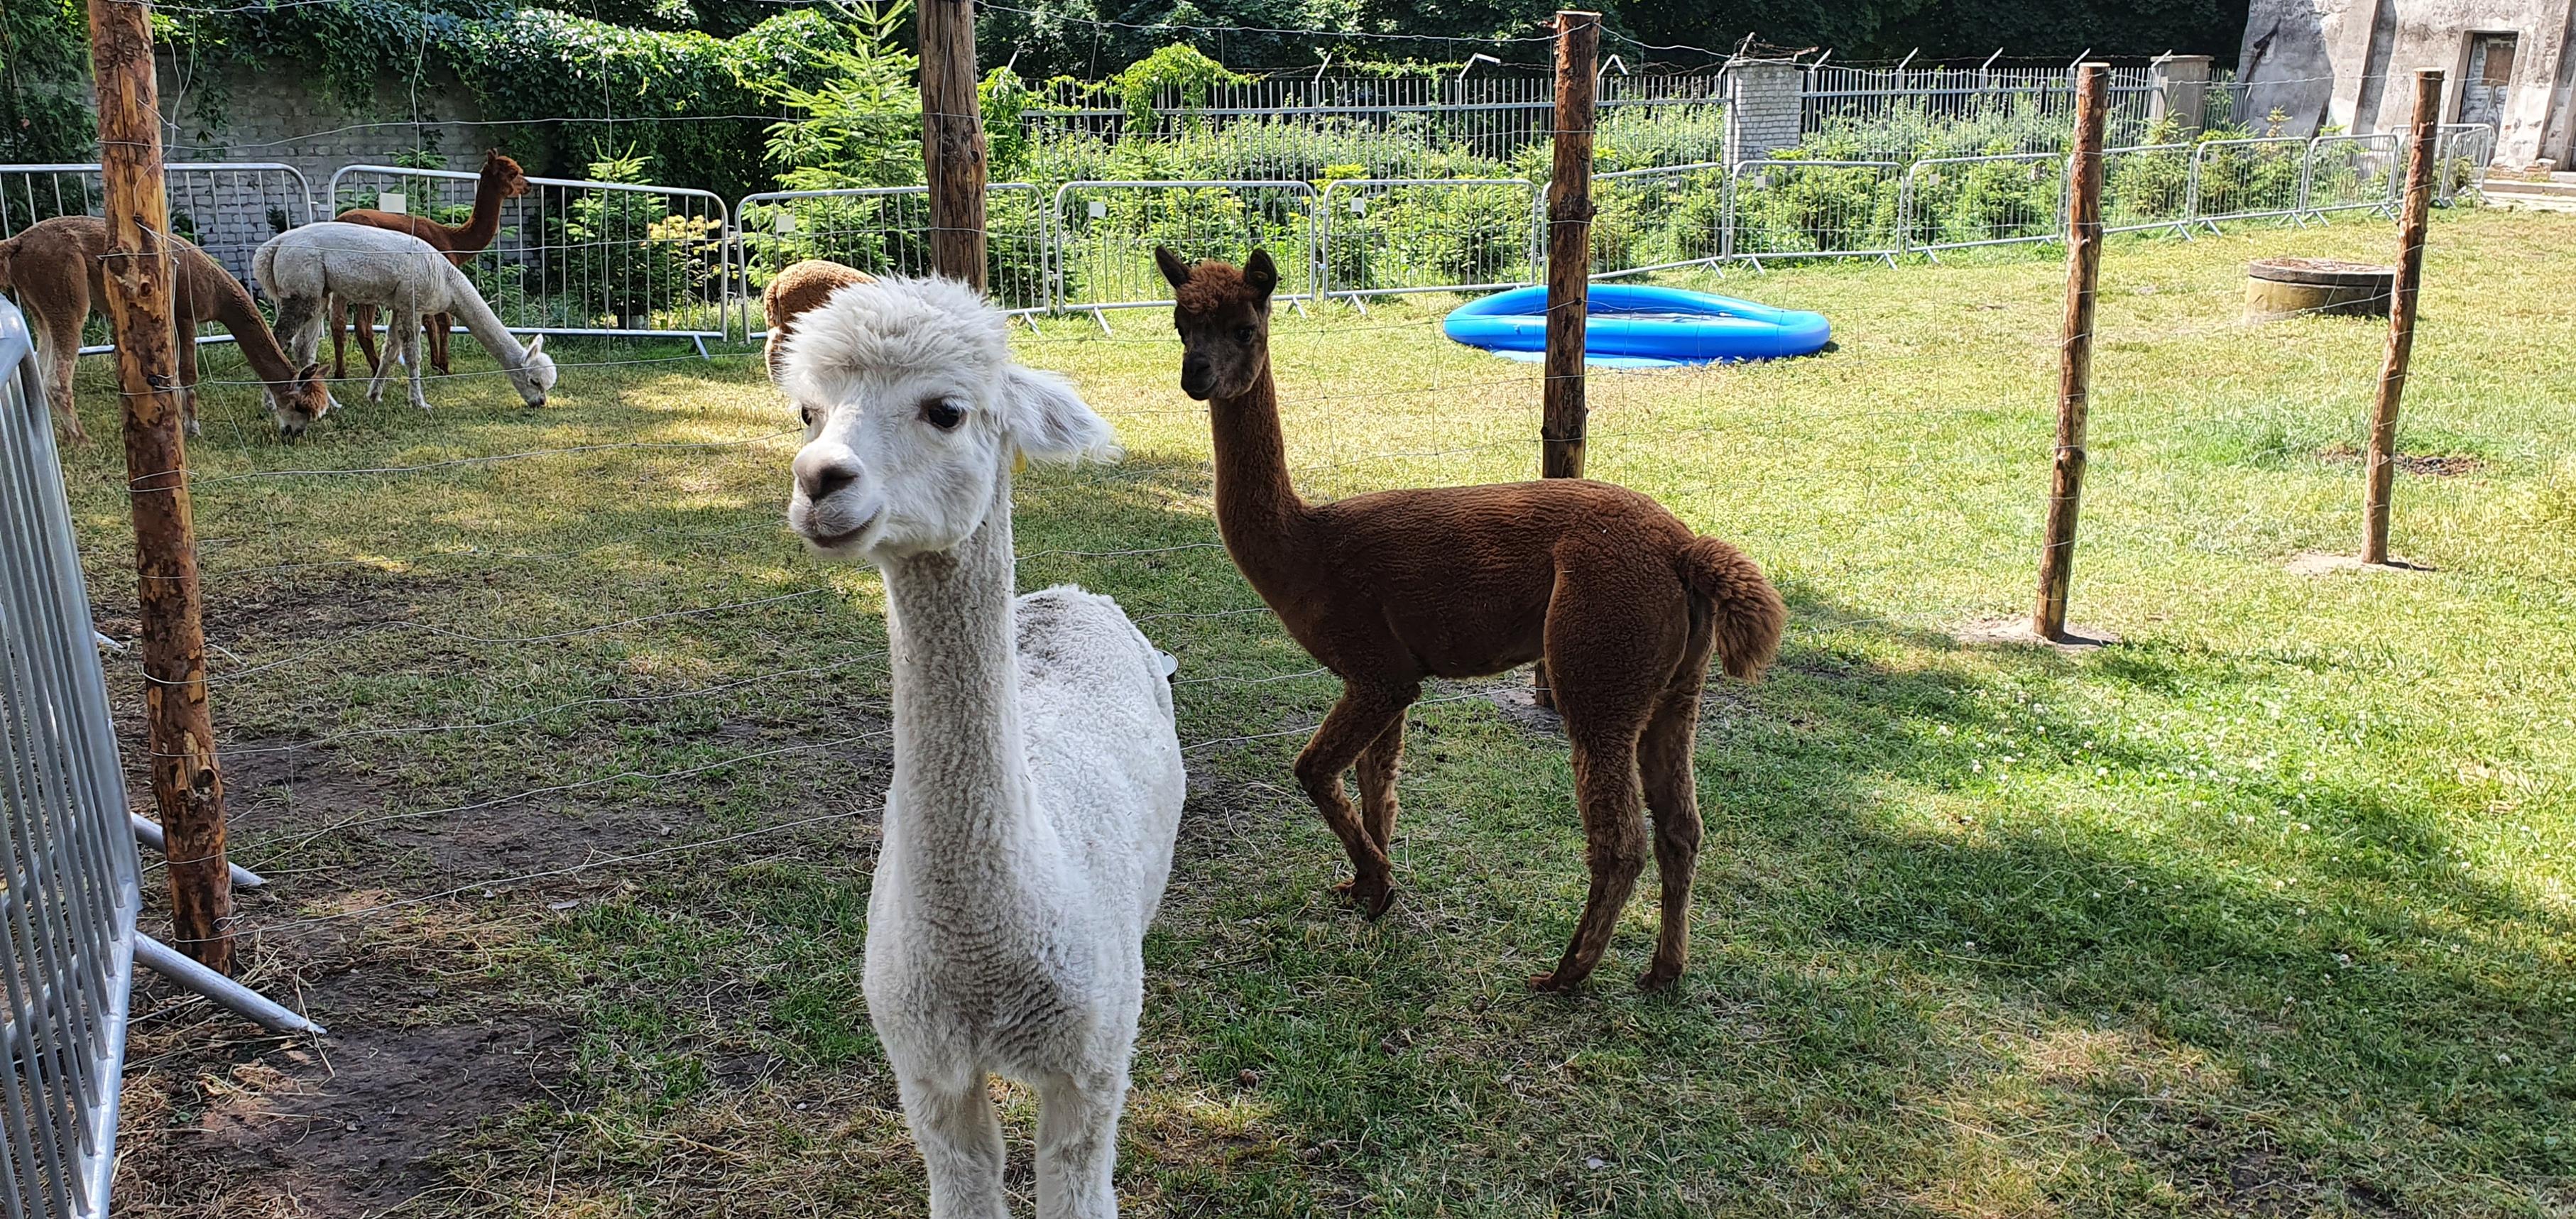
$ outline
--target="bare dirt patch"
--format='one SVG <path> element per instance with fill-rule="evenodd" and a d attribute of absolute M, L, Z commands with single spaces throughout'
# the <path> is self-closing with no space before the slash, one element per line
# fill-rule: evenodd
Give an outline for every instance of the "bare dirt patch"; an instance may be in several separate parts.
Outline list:
<path fill-rule="evenodd" d="M 2484 459 L 2468 455 L 2399 454 L 2392 461 L 2401 472 L 2413 475 L 2433 477 L 2455 477 L 2476 473 L 2487 467 Z M 2318 459 L 2328 465 L 2347 466 L 2360 465 L 2366 456 L 2349 443 L 2339 442 L 2317 452 Z"/>

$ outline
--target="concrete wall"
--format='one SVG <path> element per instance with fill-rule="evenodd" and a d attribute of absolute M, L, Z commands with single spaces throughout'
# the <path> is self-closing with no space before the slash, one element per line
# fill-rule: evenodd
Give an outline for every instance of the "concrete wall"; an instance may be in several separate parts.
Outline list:
<path fill-rule="evenodd" d="M 475 169 L 488 137 L 477 124 L 482 116 L 467 89 L 443 72 L 423 81 L 417 94 L 418 122 L 414 121 L 412 83 L 388 76 L 378 83 L 373 107 L 353 108 L 340 103 L 285 63 L 258 69 L 228 62 L 213 81 L 165 57 L 161 64 L 160 83 L 164 112 L 177 117 L 164 134 L 170 161 L 276 161 L 296 166 L 320 192 L 333 169 L 361 162 L 387 163 L 399 155 L 420 151 L 442 153 L 451 168 Z"/>
<path fill-rule="evenodd" d="M 2548 159 L 2565 168 L 2576 136 L 2576 58 L 2568 52 L 2576 31 L 2576 0 L 2252 0 L 2238 74 L 2248 93 L 2242 116 L 2256 123 L 2275 108 L 2287 114 L 2286 134 L 2308 134 L 2324 123 L 2359 132 L 2400 131 L 2411 119 L 2412 74 L 2427 67 L 2447 73 L 2443 120 L 2457 119 L 2470 33 L 2517 34 L 2515 61 L 2497 141 L 2497 163 L 2516 167 Z"/>

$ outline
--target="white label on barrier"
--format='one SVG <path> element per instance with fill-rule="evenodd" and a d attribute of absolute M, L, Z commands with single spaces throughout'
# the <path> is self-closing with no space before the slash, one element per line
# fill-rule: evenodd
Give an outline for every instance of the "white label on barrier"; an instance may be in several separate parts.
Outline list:
<path fill-rule="evenodd" d="M 1090 218 L 1097 219 L 1103 219 L 1107 218 L 1108 210 L 1105 201 L 1095 200 L 1089 202 L 1087 206 L 1087 213 Z"/>
<path fill-rule="evenodd" d="M 774 223 L 774 232 L 782 235 L 792 233 L 795 229 L 795 221 L 792 213 L 782 210 L 776 216 Z"/>
<path fill-rule="evenodd" d="M 1358 216 L 1365 214 L 1365 201 L 1363 197 L 1355 196 L 1349 199 L 1348 210 L 1351 215 Z"/>
<path fill-rule="evenodd" d="M 393 214 L 407 214 L 407 200 L 405 194 L 398 192 L 382 192 L 379 196 L 377 210 Z"/>

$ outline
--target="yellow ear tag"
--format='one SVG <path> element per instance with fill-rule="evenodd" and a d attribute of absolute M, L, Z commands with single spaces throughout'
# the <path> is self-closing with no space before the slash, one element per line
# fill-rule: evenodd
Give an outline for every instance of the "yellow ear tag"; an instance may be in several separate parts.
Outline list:
<path fill-rule="evenodd" d="M 1013 472 L 1015 476 L 1025 472 L 1029 463 L 1024 451 L 1015 451 L 1015 460 Z"/>

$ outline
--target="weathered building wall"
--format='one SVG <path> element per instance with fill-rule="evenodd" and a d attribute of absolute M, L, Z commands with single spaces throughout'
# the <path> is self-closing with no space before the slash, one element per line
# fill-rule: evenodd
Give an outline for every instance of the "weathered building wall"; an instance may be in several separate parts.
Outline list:
<path fill-rule="evenodd" d="M 2497 162 L 2517 166 L 2544 160 L 2567 166 L 2576 136 L 2576 57 L 2569 56 L 2570 39 L 2576 39 L 2576 3 L 2569 0 L 2253 0 L 2238 74 L 2248 93 L 2244 116 L 2256 122 L 2275 109 L 2285 114 L 2288 134 L 2307 134 L 2326 124 L 2358 132 L 2396 131 L 2409 121 L 2411 79 L 2416 71 L 2432 67 L 2446 73 L 2443 120 L 2458 121 L 2473 34 L 2515 34 L 2514 61 L 2506 97 L 2498 117 Z"/>

